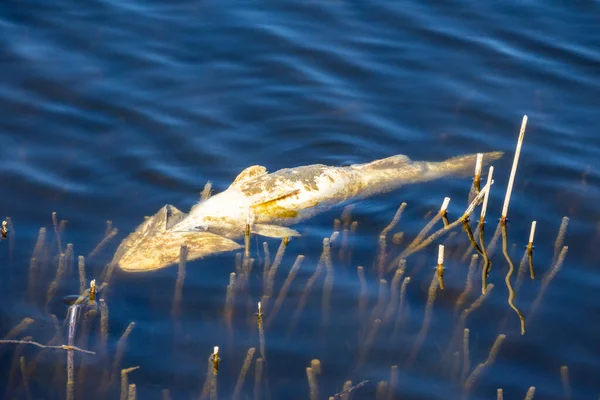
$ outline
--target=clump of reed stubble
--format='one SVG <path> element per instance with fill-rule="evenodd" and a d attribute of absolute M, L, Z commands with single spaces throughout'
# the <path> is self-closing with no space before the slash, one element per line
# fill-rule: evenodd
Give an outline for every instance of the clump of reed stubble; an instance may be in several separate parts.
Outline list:
<path fill-rule="evenodd" d="M 64 238 L 68 224 L 66 220 L 59 220 L 57 213 L 52 213 L 52 227 L 41 227 L 31 255 L 26 285 L 20 290 L 28 301 L 31 315 L 4 334 L 4 343 L 0 343 L 0 357 L 5 353 L 22 352 L 10 343 L 31 344 L 19 359 L 19 382 L 15 383 L 14 395 L 30 398 L 43 397 L 52 392 L 66 398 L 101 398 L 102 380 L 110 376 L 111 361 L 115 357 L 114 350 L 107 351 L 108 333 L 108 307 L 101 292 L 91 299 L 88 280 L 100 275 L 102 265 L 96 262 L 89 263 L 83 255 L 76 256 L 76 250 L 72 243 L 64 244 Z M 117 232 L 111 221 L 107 221 L 105 234 L 90 254 L 97 261 L 110 255 L 106 248 Z M 64 295 L 80 295 L 75 302 L 78 309 L 73 322 L 76 329 L 72 329 L 66 304 L 62 304 Z M 108 395 L 118 394 L 118 385 L 114 385 Z M 18 293 L 19 288 L 12 288 L 8 294 Z M 4 302 L 13 301 L 5 297 Z"/>

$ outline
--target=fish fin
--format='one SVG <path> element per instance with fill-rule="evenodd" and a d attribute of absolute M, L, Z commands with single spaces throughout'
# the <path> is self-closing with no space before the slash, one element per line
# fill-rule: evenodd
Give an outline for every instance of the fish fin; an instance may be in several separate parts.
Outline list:
<path fill-rule="evenodd" d="M 188 215 L 182 212 L 175 207 L 171 205 L 165 205 L 166 212 L 165 229 L 168 230 L 174 226 L 182 220 Z"/>
<path fill-rule="evenodd" d="M 267 215 L 272 217 L 287 218 L 294 218 L 298 215 L 298 211 L 285 208 L 278 205 L 277 202 L 289 197 L 296 195 L 301 191 L 299 189 L 295 189 L 290 191 L 256 203 L 251 206 L 252 210 L 255 215 Z"/>
<path fill-rule="evenodd" d="M 265 166 L 255 165 L 246 168 L 237 176 L 230 186 L 231 187 L 238 187 L 242 184 L 251 179 L 267 174 L 267 170 Z"/>
<path fill-rule="evenodd" d="M 363 164 L 353 165 L 352 168 L 359 169 L 379 170 L 384 169 L 392 169 L 401 167 L 411 162 L 410 158 L 405 155 L 397 155 L 393 156 Z"/>
<path fill-rule="evenodd" d="M 293 229 L 281 226 L 276 225 L 260 224 L 254 224 L 251 229 L 251 232 L 258 235 L 274 238 L 294 237 L 301 236 L 299 232 Z"/>

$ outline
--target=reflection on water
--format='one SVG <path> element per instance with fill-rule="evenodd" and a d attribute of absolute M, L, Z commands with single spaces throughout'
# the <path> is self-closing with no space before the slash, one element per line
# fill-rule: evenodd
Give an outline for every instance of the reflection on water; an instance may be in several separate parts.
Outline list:
<path fill-rule="evenodd" d="M 2 68 L 0 138 L 0 211 L 7 219 L 7 239 L 0 240 L 0 339 L 30 340 L 49 347 L 69 343 L 67 313 L 74 296 L 83 293 L 94 278 L 99 289 L 95 304 L 81 303 L 73 345 L 96 354 L 72 350 L 74 398 L 116 398 L 126 377 L 140 398 L 211 398 L 214 346 L 219 346 L 218 398 L 325 398 L 352 388 L 351 398 L 493 398 L 501 387 L 506 398 L 522 398 L 535 386 L 535 398 L 595 398 L 599 396 L 598 287 L 600 174 L 597 165 L 600 143 L 595 130 L 600 52 L 597 45 L 598 3 L 584 2 L 568 5 L 510 1 L 499 4 L 457 1 L 451 4 L 319 2 L 242 3 L 101 1 L 85 7 L 66 0 L 50 2 L 7 2 L 0 10 Z M 452 199 L 446 215 L 450 224 L 460 218 L 471 199 L 468 179 L 452 179 L 412 186 L 300 224 L 301 237 L 284 246 L 273 240 L 251 239 L 251 260 L 229 252 L 143 275 L 106 270 L 120 240 L 167 203 L 186 210 L 195 203 L 205 182 L 211 180 L 216 191 L 223 191 L 245 166 L 260 164 L 271 170 L 309 164 L 347 165 L 404 153 L 413 159 L 442 160 L 460 154 L 501 150 L 512 155 L 521 115 L 530 117 L 512 198 L 506 237 L 497 225 L 512 158 L 497 161 L 484 230 L 478 228 L 476 214 L 469 223 L 478 252 L 461 224 L 403 262 L 396 260 L 432 219 L 437 220 L 420 241 L 445 225 L 436 215 L 445 196 Z M 14 343 L 0 345 L 0 381 L 6 398 L 66 398 L 69 350 Z M 531 259 L 526 248 L 532 220 L 538 221 Z M 381 235 L 402 202 L 407 203 L 397 224 Z M 438 244 L 445 245 L 443 277 L 436 268 Z M 263 336 L 257 320 L 257 301 L 261 301 Z M 516 309 L 524 318 L 525 335 Z"/>

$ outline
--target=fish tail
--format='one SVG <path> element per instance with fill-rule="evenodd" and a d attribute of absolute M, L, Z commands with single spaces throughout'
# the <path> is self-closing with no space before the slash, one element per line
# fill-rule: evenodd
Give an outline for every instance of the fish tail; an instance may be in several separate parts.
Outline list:
<path fill-rule="evenodd" d="M 471 154 L 454 157 L 441 162 L 419 162 L 424 171 L 424 179 L 429 180 L 445 177 L 466 177 L 474 175 L 477 156 L 477 154 Z M 483 167 L 502 157 L 504 153 L 499 151 L 493 152 L 483 153 L 482 166 Z M 482 169 L 482 175 L 484 175 L 486 171 Z"/>

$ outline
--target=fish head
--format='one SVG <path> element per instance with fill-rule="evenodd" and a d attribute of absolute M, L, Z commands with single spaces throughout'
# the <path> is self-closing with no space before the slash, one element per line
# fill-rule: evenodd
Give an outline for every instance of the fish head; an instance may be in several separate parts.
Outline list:
<path fill-rule="evenodd" d="M 218 253 L 237 250 L 243 246 L 228 238 L 209 232 L 179 232 L 167 228 L 167 221 L 172 218 L 180 218 L 186 215 L 171 205 L 165 205 L 154 215 L 149 217 L 121 242 L 111 262 L 125 272 L 147 272 L 167 267 L 178 263 L 182 245 L 186 245 L 188 250 L 186 260 L 190 261 Z"/>

